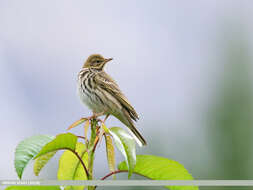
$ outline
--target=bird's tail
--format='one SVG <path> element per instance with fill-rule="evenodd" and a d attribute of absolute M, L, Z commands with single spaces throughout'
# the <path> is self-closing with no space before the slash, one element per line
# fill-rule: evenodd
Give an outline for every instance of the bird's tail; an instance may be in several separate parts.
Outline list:
<path fill-rule="evenodd" d="M 132 133 L 135 140 L 138 144 L 139 146 L 143 146 L 147 145 L 146 140 L 144 138 L 136 128 L 137 127 L 133 126 L 130 128 L 129 126 L 129 131 Z"/>
<path fill-rule="evenodd" d="M 124 116 L 119 118 L 119 120 L 125 124 L 129 129 L 129 130 L 133 136 L 135 140 L 139 146 L 143 146 L 147 145 L 146 140 L 144 138 L 137 129 L 134 124 L 129 115 L 124 109 L 123 113 L 125 111 Z"/>

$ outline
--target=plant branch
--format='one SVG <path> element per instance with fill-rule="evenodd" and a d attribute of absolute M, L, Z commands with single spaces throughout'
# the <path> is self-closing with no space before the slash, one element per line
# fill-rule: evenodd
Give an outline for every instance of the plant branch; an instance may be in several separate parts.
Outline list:
<path fill-rule="evenodd" d="M 104 180 L 109 177 L 113 175 L 113 174 L 124 173 L 128 172 L 128 170 L 116 170 L 118 171 L 114 171 L 108 174 L 99 180 Z"/>
<path fill-rule="evenodd" d="M 104 180 L 109 177 L 113 175 L 114 174 L 122 173 L 129 172 L 128 170 L 118 170 L 114 171 L 108 174 L 99 180 Z M 153 179 L 151 178 L 150 178 L 144 175 L 137 172 L 132 172 L 135 174 L 149 179 Z"/>
<path fill-rule="evenodd" d="M 83 136 L 77 136 L 77 137 L 85 140 L 86 138 Z"/>
<path fill-rule="evenodd" d="M 126 173 L 129 171 L 127 170 L 116 170 L 118 171 L 114 171 L 101 178 L 100 180 L 104 180 L 111 176 L 115 174 L 122 173 Z M 152 179 L 148 177 L 136 172 L 132 172 L 135 174 L 139 175 L 143 177 L 145 177 L 149 179 Z M 96 186 L 95 186 L 94 190 L 98 187 Z"/>
<path fill-rule="evenodd" d="M 90 176 L 89 174 L 88 180 L 92 180 L 93 178 L 93 166 L 95 151 L 94 146 L 95 148 L 96 144 L 95 140 L 97 135 L 96 133 L 97 129 L 96 131 L 97 122 L 99 122 L 95 119 L 92 119 L 90 125 L 91 123 L 91 132 L 90 139 L 88 145 L 88 167 L 89 171 L 88 169 Z M 94 190 L 95 188 L 95 186 L 88 186 L 88 190 Z"/>
<path fill-rule="evenodd" d="M 114 171 L 108 174 L 99 180 L 104 180 L 109 177 L 113 175 L 114 174 L 121 173 L 128 172 L 128 170 L 116 170 L 118 171 Z M 96 185 L 94 188 L 94 190 L 98 187 Z"/>
<path fill-rule="evenodd" d="M 66 150 L 68 150 L 75 154 L 81 163 L 85 171 L 87 177 L 88 179 L 90 175 L 87 168 L 84 163 L 82 159 L 77 152 L 69 148 L 66 148 Z"/>
<path fill-rule="evenodd" d="M 89 140 L 85 137 L 83 136 L 78 136 L 76 137 L 84 140 L 86 144 L 86 149 L 88 146 Z"/>
<path fill-rule="evenodd" d="M 94 153 L 96 148 L 99 141 L 99 138 L 95 143 L 95 144 L 92 151 Z"/>

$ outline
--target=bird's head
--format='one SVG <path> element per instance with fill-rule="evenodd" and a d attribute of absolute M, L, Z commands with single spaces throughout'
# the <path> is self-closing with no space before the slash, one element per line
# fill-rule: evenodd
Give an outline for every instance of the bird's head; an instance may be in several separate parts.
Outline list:
<path fill-rule="evenodd" d="M 83 66 L 83 68 L 91 68 L 101 70 L 103 69 L 106 63 L 112 60 L 112 58 L 108 58 L 108 59 L 105 58 L 99 54 L 92 54 L 92 56 L 91 54 L 85 62 Z"/>

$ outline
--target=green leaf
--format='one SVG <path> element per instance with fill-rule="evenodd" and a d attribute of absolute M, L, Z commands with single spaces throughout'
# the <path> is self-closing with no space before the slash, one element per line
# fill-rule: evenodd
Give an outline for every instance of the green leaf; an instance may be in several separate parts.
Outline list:
<path fill-rule="evenodd" d="M 6 188 L 4 189 L 6 190 L 60 190 L 62 189 L 58 186 L 10 186 Z"/>
<path fill-rule="evenodd" d="M 156 180 L 193 180 L 193 178 L 189 172 L 185 169 L 183 165 L 175 161 L 167 159 L 167 158 L 150 155 L 137 155 L 137 160 L 136 165 L 133 172 L 144 176 L 151 179 Z M 165 186 L 169 189 L 174 190 L 198 190 L 198 186 Z M 119 170 L 127 170 L 128 168 L 126 162 L 124 161 L 119 164 L 118 167 Z"/>
<path fill-rule="evenodd" d="M 55 155 L 56 151 L 52 151 L 54 152 L 50 152 L 37 158 L 34 163 L 34 173 L 37 177 L 38 176 L 41 170 L 54 155 Z"/>
<path fill-rule="evenodd" d="M 113 127 L 109 129 L 109 131 L 112 136 L 117 147 L 122 153 L 126 160 L 127 167 L 129 172 L 128 174 L 128 178 L 130 178 L 133 171 L 136 163 L 136 156 L 135 141 L 132 136 L 121 128 L 117 127 Z"/>
<path fill-rule="evenodd" d="M 69 151 L 65 151 L 62 155 L 59 162 L 59 167 L 57 176 L 58 180 L 87 180 L 87 177 L 84 169 L 81 163 L 77 157 L 73 153 Z M 88 164 L 88 154 L 86 150 L 86 148 L 84 144 L 80 142 L 79 141 L 76 145 L 76 147 L 75 151 L 79 154 L 83 161 L 87 168 Z M 84 188 L 84 186 L 68 186 L 64 189 L 66 190 L 68 189 L 77 190 L 83 190 Z"/>
<path fill-rule="evenodd" d="M 24 169 L 28 163 L 33 157 L 37 155 L 44 145 L 51 141 L 54 137 L 46 135 L 40 135 L 36 136 L 33 136 L 24 140 L 18 144 L 17 148 L 16 146 L 15 157 L 15 166 L 18 177 L 19 177 L 21 180 Z"/>
<path fill-rule="evenodd" d="M 58 150 L 69 149 L 74 151 L 76 146 L 77 141 L 77 137 L 73 134 L 69 133 L 64 133 L 66 134 L 61 134 L 56 136 L 53 140 L 44 146 L 34 159 L 38 158 L 38 157 L 43 155 L 49 152 L 57 151 Z"/>
<path fill-rule="evenodd" d="M 111 137 L 110 136 L 105 134 L 104 136 L 105 138 L 106 143 L 106 147 L 107 159 L 109 168 L 111 172 L 115 171 L 116 169 L 115 162 L 116 164 L 115 157 L 115 153 L 114 148 Z M 116 176 L 114 174 L 113 176 L 114 180 Z"/>
<path fill-rule="evenodd" d="M 109 132 L 109 129 L 106 127 L 104 123 L 101 124 L 101 125 L 106 134 L 110 133 Z"/>

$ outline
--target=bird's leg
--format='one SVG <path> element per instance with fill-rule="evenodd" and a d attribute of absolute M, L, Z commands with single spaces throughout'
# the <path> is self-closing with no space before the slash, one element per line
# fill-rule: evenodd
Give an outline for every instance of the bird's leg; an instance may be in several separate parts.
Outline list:
<path fill-rule="evenodd" d="M 97 117 L 104 115 L 104 112 L 97 113 L 93 112 L 93 115 L 89 117 L 87 117 L 88 120 L 97 119 Z M 100 119 L 97 120 L 102 121 Z"/>
<path fill-rule="evenodd" d="M 104 110 L 103 112 L 97 113 L 93 113 L 95 116 L 95 118 L 99 117 L 103 115 L 104 115 Z"/>

